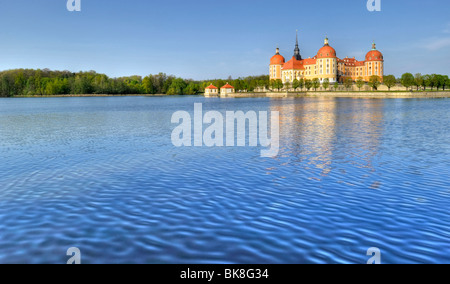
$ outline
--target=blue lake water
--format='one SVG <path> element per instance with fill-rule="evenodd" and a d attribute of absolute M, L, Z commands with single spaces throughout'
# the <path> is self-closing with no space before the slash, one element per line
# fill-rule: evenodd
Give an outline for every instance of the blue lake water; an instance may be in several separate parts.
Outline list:
<path fill-rule="evenodd" d="M 450 263 L 450 99 L 364 99 L 342 98 L 254 99 L 207 99 L 200 97 L 108 97 L 104 98 L 32 98 L 0 99 L 0 263 L 66 263 L 68 247 L 79 247 L 83 263 L 367 263 L 366 252 L 370 247 L 381 249 L 383 263 Z M 194 103 L 203 103 L 204 111 L 280 111 L 280 152 L 277 158 L 260 158 L 260 148 L 245 147 L 201 148 L 175 148 L 171 141 L 171 115 L 178 110 L 193 112 Z"/>

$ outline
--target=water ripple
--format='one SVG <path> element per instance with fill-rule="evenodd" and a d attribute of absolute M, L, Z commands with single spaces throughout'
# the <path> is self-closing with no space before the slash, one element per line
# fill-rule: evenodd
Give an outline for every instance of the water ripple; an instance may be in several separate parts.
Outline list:
<path fill-rule="evenodd" d="M 381 249 L 383 263 L 450 263 L 450 199 L 450 168 L 449 100 L 376 100 L 331 98 L 210 100 L 195 97 L 177 98 L 135 98 L 0 99 L 0 263 L 66 263 L 66 249 L 74 246 L 82 249 L 83 263 L 366 263 L 366 250 L 373 246 Z M 170 141 L 172 112 L 180 110 L 192 111 L 194 102 L 204 102 L 204 108 L 224 112 L 228 110 L 271 110 L 280 112 L 281 152 L 276 159 L 259 158 L 259 148 L 174 148 Z"/>

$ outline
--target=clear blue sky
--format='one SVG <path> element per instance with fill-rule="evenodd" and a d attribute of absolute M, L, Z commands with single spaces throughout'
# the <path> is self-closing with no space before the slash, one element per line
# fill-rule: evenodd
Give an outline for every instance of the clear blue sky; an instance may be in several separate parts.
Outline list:
<path fill-rule="evenodd" d="M 269 60 L 278 44 L 286 59 L 293 55 L 296 28 L 300 31 L 300 49 L 303 57 L 313 57 L 322 45 L 325 34 L 329 37 L 330 43 L 337 51 L 339 57 L 355 56 L 361 61 L 374 39 L 385 56 L 387 74 L 399 75 L 405 72 L 415 72 L 450 74 L 450 0 L 382 0 L 382 12 L 369 13 L 366 8 L 367 0 L 325 0 L 319 1 L 291 0 L 229 0 L 225 1 L 205 0 L 168 0 L 160 1 L 128 0 L 81 0 L 83 11 L 71 13 L 66 10 L 66 0 L 0 0 L 0 70 L 19 68 L 48 68 L 56 70 L 84 71 L 93 70 L 113 77 L 131 75 L 144 75 L 162 72 L 186 78 L 207 79 L 267 74 Z"/>

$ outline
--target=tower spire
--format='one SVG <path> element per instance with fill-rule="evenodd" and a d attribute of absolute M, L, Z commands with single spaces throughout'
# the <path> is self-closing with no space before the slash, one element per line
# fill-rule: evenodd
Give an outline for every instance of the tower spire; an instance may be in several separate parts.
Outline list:
<path fill-rule="evenodd" d="M 327 34 L 324 41 L 324 46 L 329 46 L 329 40 Z"/>
<path fill-rule="evenodd" d="M 300 52 L 298 41 L 298 30 L 296 30 L 296 43 L 294 51 L 294 57 L 298 60 L 302 60 L 302 58 Z"/>

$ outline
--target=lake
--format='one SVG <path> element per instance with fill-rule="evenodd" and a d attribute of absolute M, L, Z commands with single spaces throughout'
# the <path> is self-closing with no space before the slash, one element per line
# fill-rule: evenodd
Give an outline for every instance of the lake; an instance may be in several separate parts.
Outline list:
<path fill-rule="evenodd" d="M 209 99 L 194 96 L 184 97 L 169 97 L 7 98 L 0 100 L 0 263 L 67 263 L 67 248 L 76 247 L 81 250 L 82 263 L 366 263 L 368 248 L 380 248 L 383 263 L 450 263 L 450 99 L 287 98 Z M 171 140 L 173 113 L 181 109 L 193 113 L 194 103 L 203 103 L 204 111 L 278 111 L 280 115 L 280 151 L 276 158 L 261 158 L 259 147 L 174 147 Z"/>

